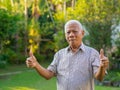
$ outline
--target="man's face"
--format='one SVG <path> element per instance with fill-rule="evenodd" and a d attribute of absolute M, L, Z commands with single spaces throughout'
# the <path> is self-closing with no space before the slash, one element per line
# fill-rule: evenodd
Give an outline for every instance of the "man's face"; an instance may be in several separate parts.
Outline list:
<path fill-rule="evenodd" d="M 84 31 L 80 29 L 80 27 L 76 24 L 72 24 L 68 25 L 66 29 L 65 34 L 66 39 L 70 46 L 78 46 L 82 43 L 82 39 L 84 35 Z"/>

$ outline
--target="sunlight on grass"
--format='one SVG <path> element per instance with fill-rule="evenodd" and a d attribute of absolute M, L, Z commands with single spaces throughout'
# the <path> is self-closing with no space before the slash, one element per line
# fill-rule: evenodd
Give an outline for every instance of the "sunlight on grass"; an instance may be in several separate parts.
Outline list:
<path fill-rule="evenodd" d="M 9 90 L 37 90 L 35 89 L 34 89 L 26 87 L 9 87 Z"/>

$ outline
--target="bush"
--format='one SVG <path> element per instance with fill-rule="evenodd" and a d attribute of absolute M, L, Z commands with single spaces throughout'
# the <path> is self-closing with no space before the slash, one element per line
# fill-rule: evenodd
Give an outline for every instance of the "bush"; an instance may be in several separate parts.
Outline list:
<path fill-rule="evenodd" d="M 6 54 L 0 54 L 0 68 L 5 68 L 7 64 L 7 60 L 8 58 Z"/>
<path fill-rule="evenodd" d="M 38 62 L 42 62 L 45 61 L 46 56 L 43 54 L 35 54 L 36 59 L 37 57 Z"/>
<path fill-rule="evenodd" d="M 116 69 L 116 70 L 108 72 L 108 76 L 107 74 L 104 81 L 109 81 L 111 84 L 111 86 L 115 86 L 120 87 L 120 74 L 119 70 Z"/>
<path fill-rule="evenodd" d="M 5 53 L 7 57 L 7 62 L 10 64 L 21 64 L 25 63 L 26 58 L 25 55 L 19 52 L 17 52 L 11 49 L 7 49 L 6 48 Z"/>

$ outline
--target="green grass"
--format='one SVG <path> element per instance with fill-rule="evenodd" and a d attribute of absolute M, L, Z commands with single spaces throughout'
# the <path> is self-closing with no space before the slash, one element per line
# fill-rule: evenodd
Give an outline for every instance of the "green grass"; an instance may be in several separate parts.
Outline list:
<path fill-rule="evenodd" d="M 111 87 L 101 86 L 97 86 L 96 85 L 95 90 L 120 90 L 120 88 L 115 87 Z"/>
<path fill-rule="evenodd" d="M 43 78 L 42 78 L 33 70 L 34 71 L 29 71 L 23 72 L 19 74 L 13 75 L 10 76 L 5 78 L 6 79 L 1 79 L 0 82 L 0 90 L 50 90 L 51 87 L 52 90 L 56 90 L 56 85 L 55 85 L 56 83 L 55 78 L 54 78 L 50 80 L 46 80 Z"/>
<path fill-rule="evenodd" d="M 6 65 L 8 66 L 3 69 L 0 69 L 0 74 L 12 72 L 19 71 L 29 70 L 30 69 L 25 66 L 27 65 L 22 64 L 24 65 Z"/>
<path fill-rule="evenodd" d="M 29 68 L 27 68 L 25 64 L 20 64 L 22 65 L 7 65 L 5 68 L 1 69 L 0 67 L 0 74 L 12 72 L 21 71 L 32 70 Z M 47 67 L 49 64 L 49 62 L 45 62 L 47 63 L 41 63 L 42 66 Z"/>
<path fill-rule="evenodd" d="M 40 77 L 36 71 L 32 69 L 29 71 L 28 70 L 24 65 L 22 66 L 18 69 L 16 68 L 18 67 L 14 68 L 13 69 L 12 67 L 8 69 L 11 70 L 12 69 L 12 71 L 19 70 L 23 70 L 23 72 L 13 75 L 5 76 L 0 76 L 0 90 L 56 90 L 56 78 L 53 78 L 49 80 L 45 80 L 44 78 Z M 120 90 L 120 88 L 111 87 L 97 86 L 96 85 L 95 90 Z"/>

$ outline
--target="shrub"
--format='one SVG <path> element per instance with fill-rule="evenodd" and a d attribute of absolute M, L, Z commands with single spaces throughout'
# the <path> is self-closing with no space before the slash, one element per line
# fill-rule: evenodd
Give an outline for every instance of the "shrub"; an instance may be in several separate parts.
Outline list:
<path fill-rule="evenodd" d="M 6 54 L 0 54 L 0 68 L 5 68 L 7 64 L 7 60 L 8 58 Z"/>

